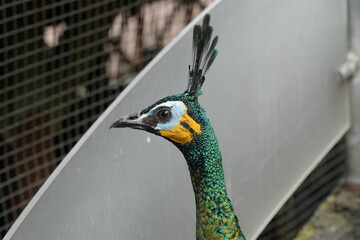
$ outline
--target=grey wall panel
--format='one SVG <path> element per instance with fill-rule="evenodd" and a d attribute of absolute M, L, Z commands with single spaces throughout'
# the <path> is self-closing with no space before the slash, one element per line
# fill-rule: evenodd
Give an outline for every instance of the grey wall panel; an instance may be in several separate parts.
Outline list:
<path fill-rule="evenodd" d="M 346 19 L 346 1 L 330 0 L 281 0 L 277 1 L 263 0 L 244 1 L 228 0 L 216 2 L 210 9 L 216 34 L 220 35 L 219 56 L 209 74 L 200 100 L 212 122 L 220 142 L 223 154 L 227 186 L 242 227 L 250 240 L 254 238 L 298 185 L 349 127 L 346 84 L 337 79 L 336 69 L 343 59 L 347 50 Z M 26 209 L 5 238 L 14 240 L 85 239 L 174 239 L 195 239 L 195 206 L 187 166 L 181 154 L 174 146 L 162 139 L 143 132 L 126 129 L 109 129 L 110 124 L 119 117 L 143 108 L 164 96 L 181 92 L 185 89 L 187 78 L 187 66 L 191 57 L 191 26 L 163 51 L 115 101 L 86 134 L 52 175 Z"/>

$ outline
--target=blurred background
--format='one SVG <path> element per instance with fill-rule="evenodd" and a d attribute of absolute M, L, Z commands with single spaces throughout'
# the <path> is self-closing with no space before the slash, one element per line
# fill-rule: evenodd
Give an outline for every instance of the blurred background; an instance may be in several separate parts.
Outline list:
<path fill-rule="evenodd" d="M 0 113 L 0 236 L 3 237 L 16 219 L 46 179 L 96 119 L 147 63 L 178 33 L 196 16 L 213 1 L 209 0 L 119 0 L 85 1 L 65 0 L 17 1 L 3 0 L 0 7 L 0 60 Z M 292 239 L 315 211 L 318 206 L 328 195 L 344 175 L 346 168 L 345 141 L 341 140 L 327 155 L 316 169 L 308 177 L 278 213 L 258 239 Z"/>
<path fill-rule="evenodd" d="M 148 1 L 144 0 L 64 1 L 55 1 L 51 0 L 37 1 L 1 1 L 0 12 L 0 45 L 0 70 L 1 74 L 0 87 L 0 179 L 0 231 L 3 236 L 39 188 L 63 158 L 102 112 L 143 67 L 188 23 L 203 9 L 210 4 L 211 0 L 157 0 Z"/>

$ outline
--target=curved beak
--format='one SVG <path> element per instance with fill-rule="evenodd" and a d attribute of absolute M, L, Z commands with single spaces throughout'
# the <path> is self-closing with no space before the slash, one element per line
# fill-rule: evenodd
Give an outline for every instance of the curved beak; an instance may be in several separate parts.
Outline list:
<path fill-rule="evenodd" d="M 139 113 L 134 113 L 127 116 L 121 118 L 117 120 L 113 123 L 111 124 L 110 128 L 130 128 L 148 131 L 152 132 L 155 130 L 143 120 L 145 119 L 143 118 L 141 118 Z"/>

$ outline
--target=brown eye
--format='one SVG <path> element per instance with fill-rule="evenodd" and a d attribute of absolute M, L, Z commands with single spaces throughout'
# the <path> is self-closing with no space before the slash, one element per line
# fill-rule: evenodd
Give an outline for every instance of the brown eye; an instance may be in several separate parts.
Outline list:
<path fill-rule="evenodd" d="M 171 112 L 169 110 L 165 109 L 161 110 L 157 113 L 158 118 L 162 121 L 164 122 L 169 120 L 171 117 Z"/>

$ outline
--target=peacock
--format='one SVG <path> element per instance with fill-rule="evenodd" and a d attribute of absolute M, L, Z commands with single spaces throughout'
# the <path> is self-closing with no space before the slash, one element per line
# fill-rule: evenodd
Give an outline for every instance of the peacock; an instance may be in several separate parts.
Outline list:
<path fill-rule="evenodd" d="M 202 93 L 201 88 L 205 80 L 205 75 L 219 52 L 215 48 L 218 41 L 218 36 L 212 37 L 213 28 L 210 25 L 210 16 L 208 13 L 203 19 L 202 25 L 195 25 L 193 32 L 193 58 L 192 67 L 189 66 L 189 76 L 188 85 L 184 93 L 166 97 L 156 102 L 138 113 L 131 114 L 119 119 L 112 124 L 110 128 L 123 128 L 127 127 L 146 131 L 163 137 L 173 143 L 183 154 L 187 162 L 195 195 L 196 209 L 196 239 L 201 240 L 224 239 L 238 239 L 245 240 L 244 235 L 239 225 L 230 200 L 227 194 L 226 189 L 222 164 L 222 158 L 217 139 L 210 122 L 203 108 L 199 105 L 198 96 Z"/>

